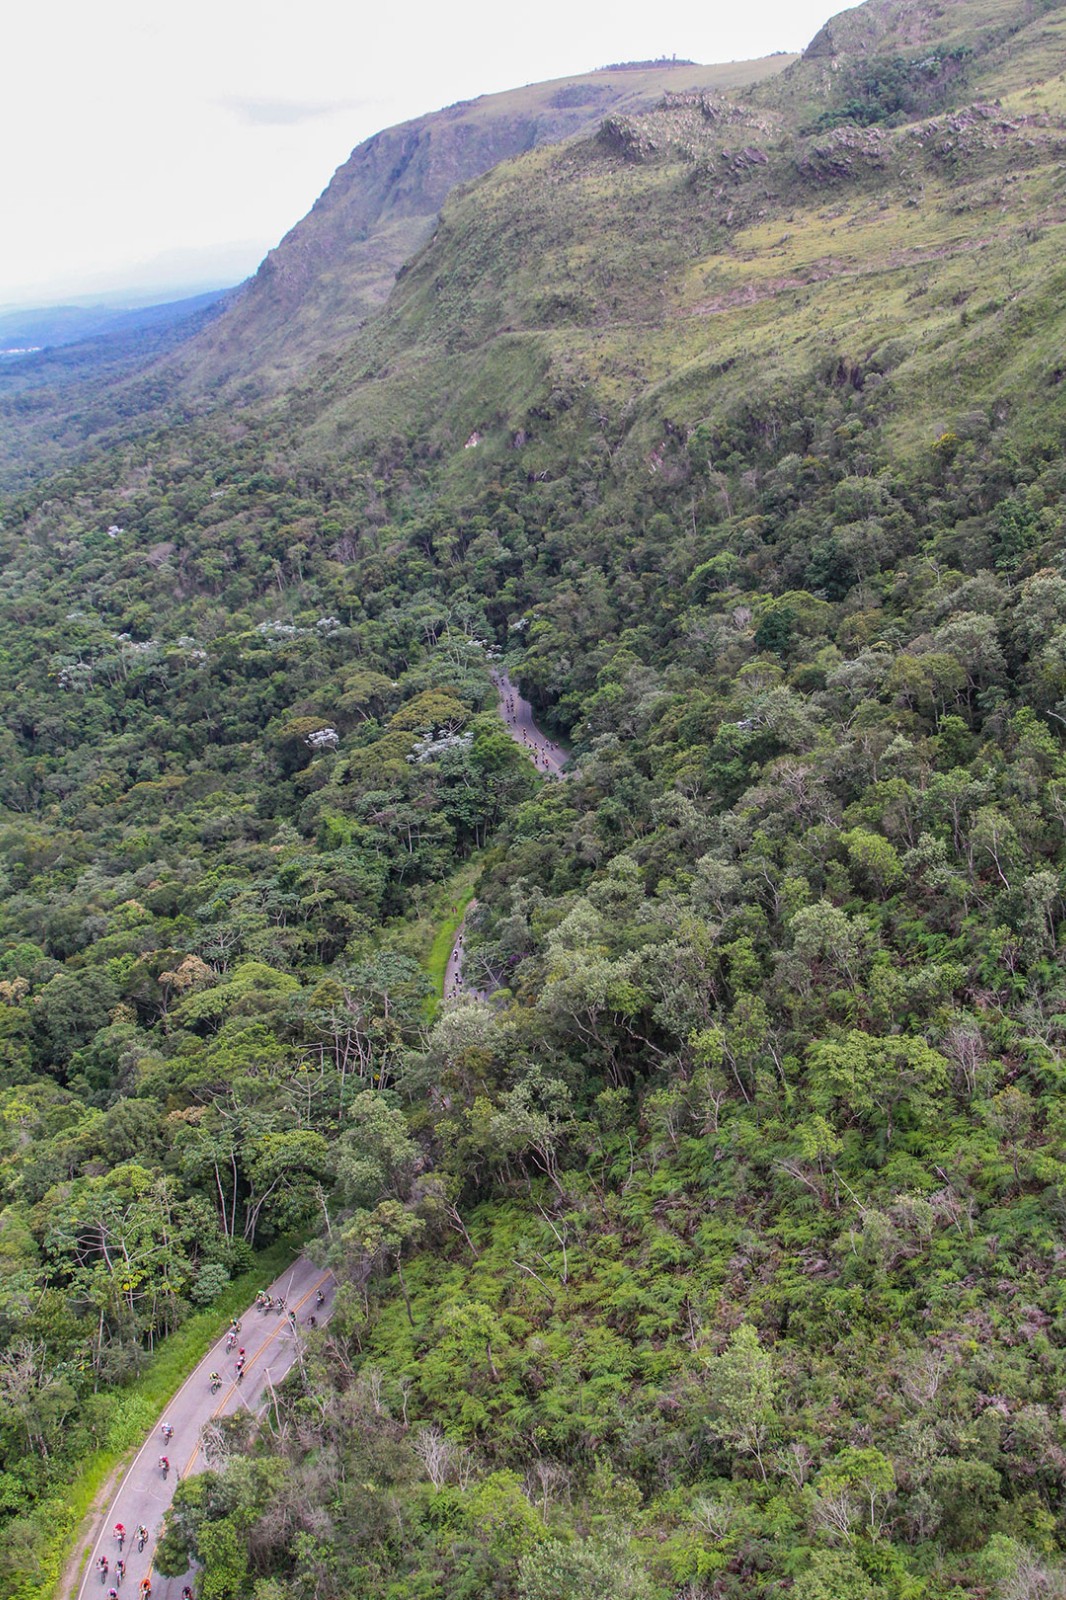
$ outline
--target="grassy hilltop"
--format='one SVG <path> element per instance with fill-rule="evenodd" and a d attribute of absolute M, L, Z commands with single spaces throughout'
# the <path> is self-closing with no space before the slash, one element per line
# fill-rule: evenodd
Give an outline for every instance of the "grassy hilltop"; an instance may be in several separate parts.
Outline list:
<path fill-rule="evenodd" d="M 457 449 L 476 426 L 491 444 L 529 427 L 529 411 L 556 387 L 581 394 L 584 409 L 604 413 L 613 450 L 633 436 L 642 449 L 665 418 L 685 429 L 756 395 L 771 399 L 835 352 L 858 371 L 867 365 L 912 443 L 963 399 L 992 405 L 999 387 L 1015 409 L 1052 407 L 1060 343 L 1061 170 L 1066 92 L 1062 72 L 1066 11 L 1042 15 L 1006 35 L 1029 12 L 998 7 L 991 43 L 968 50 L 961 76 L 930 97 L 950 103 L 916 119 L 873 105 L 869 121 L 836 120 L 852 102 L 846 82 L 816 102 L 825 56 L 811 53 L 766 89 L 736 101 L 702 93 L 675 96 L 640 118 L 611 116 L 593 136 L 504 165 L 447 207 L 433 244 L 408 269 L 388 309 L 318 390 L 314 434 L 325 443 L 403 425 L 404 413 L 431 419 L 430 440 Z M 859 25 L 865 6 L 831 25 L 862 42 L 865 71 L 897 72 L 896 38 Z M 1010 64 L 1005 92 L 994 95 L 1005 51 Z"/>
<path fill-rule="evenodd" d="M 223 325 L 191 352 L 187 378 L 199 383 L 241 382 L 253 391 L 281 388 L 323 355 L 333 353 L 390 294 L 397 270 L 431 237 L 438 212 L 450 192 L 505 160 L 594 128 L 606 113 L 641 113 L 670 91 L 724 90 L 747 85 L 781 72 L 793 58 L 785 54 L 761 60 L 713 66 L 668 62 L 620 67 L 482 97 L 385 130 L 356 147 L 313 208 L 268 256 Z"/>

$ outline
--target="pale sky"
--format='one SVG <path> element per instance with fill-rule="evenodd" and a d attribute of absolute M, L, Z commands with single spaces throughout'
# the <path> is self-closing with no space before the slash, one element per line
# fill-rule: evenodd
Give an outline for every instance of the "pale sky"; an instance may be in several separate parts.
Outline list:
<path fill-rule="evenodd" d="M 0 305 L 37 304 L 114 289 L 238 282 L 309 208 L 353 147 L 378 129 L 463 99 L 628 60 L 674 55 L 704 62 L 737 60 L 803 47 L 842 0 L 750 0 L 744 5 L 677 0 L 669 7 L 623 0 L 613 6 L 542 0 L 533 6 L 412 0 L 404 7 L 369 6 L 345 0 L 102 0 L 28 0 L 5 9 L 0 122 Z"/>

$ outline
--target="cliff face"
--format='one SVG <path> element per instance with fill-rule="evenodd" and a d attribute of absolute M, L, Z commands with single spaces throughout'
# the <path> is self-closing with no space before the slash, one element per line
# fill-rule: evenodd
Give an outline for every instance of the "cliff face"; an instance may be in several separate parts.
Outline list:
<path fill-rule="evenodd" d="M 695 89 L 733 90 L 781 72 L 794 58 L 783 54 L 761 60 L 718 66 L 670 64 L 610 69 L 464 102 L 380 132 L 356 148 L 311 210 L 269 254 L 229 311 L 186 351 L 186 380 L 196 388 L 224 384 L 260 393 L 274 391 L 342 344 L 388 295 L 398 270 L 431 236 L 440 207 L 453 188 L 536 146 L 561 141 L 594 128 L 610 111 L 635 112 L 654 106 L 667 92 Z"/>

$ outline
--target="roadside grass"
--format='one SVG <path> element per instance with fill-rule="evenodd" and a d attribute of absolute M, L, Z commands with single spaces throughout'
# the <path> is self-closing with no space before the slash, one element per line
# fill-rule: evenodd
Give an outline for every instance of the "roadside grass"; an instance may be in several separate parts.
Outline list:
<path fill-rule="evenodd" d="M 431 990 L 425 1001 L 424 1013 L 427 1024 L 433 1021 L 443 996 L 445 974 L 449 955 L 464 914 L 474 894 L 475 885 L 487 862 L 492 859 L 491 851 L 483 849 L 467 861 L 446 880 L 430 887 L 418 900 L 417 910 L 405 919 L 390 925 L 386 942 L 388 948 L 401 952 L 419 964 L 430 980 Z"/>
<path fill-rule="evenodd" d="M 31 1521 L 37 1537 L 30 1536 L 23 1580 L 10 1586 L 7 1593 L 21 1600 L 62 1600 L 59 1588 L 72 1563 L 72 1547 L 84 1534 L 83 1523 L 94 1512 L 100 1491 L 116 1471 L 124 1470 L 132 1453 L 139 1448 L 182 1383 L 223 1332 L 230 1318 L 248 1307 L 258 1289 L 273 1280 L 300 1253 L 298 1245 L 286 1239 L 256 1254 L 255 1265 L 235 1279 L 208 1309 L 194 1314 L 153 1352 L 142 1375 L 116 1396 L 99 1448 L 81 1460 L 76 1476 L 59 1494 L 41 1504 Z M 87 1549 L 77 1563 L 76 1583 L 80 1583 Z"/>
<path fill-rule="evenodd" d="M 468 906 L 474 895 L 474 884 L 481 870 L 481 861 L 471 860 L 443 886 L 445 892 L 437 898 L 436 906 L 439 916 L 436 931 L 425 957 L 425 967 L 434 989 L 427 1007 L 430 1018 L 434 1015 L 442 999 L 447 965 L 456 936 Z"/>

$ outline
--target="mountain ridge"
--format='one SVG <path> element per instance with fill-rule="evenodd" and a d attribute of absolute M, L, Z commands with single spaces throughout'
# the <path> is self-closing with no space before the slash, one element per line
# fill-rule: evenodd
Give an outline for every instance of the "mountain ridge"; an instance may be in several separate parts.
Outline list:
<path fill-rule="evenodd" d="M 713 65 L 668 62 L 606 68 L 463 102 L 375 133 L 355 149 L 308 213 L 269 254 L 213 334 L 188 353 L 187 381 L 200 385 L 248 383 L 254 367 L 259 388 L 271 391 L 332 350 L 385 301 L 398 270 L 430 237 L 440 206 L 455 186 L 474 179 L 503 160 L 586 131 L 612 110 L 630 112 L 648 107 L 669 89 L 740 87 L 783 70 L 794 58 L 786 54 L 748 62 Z"/>
<path fill-rule="evenodd" d="M 492 452 L 491 403 L 477 410 L 480 350 L 489 371 L 493 342 L 506 342 L 512 361 L 508 408 L 497 420 L 499 439 L 539 433 L 529 414 L 574 370 L 606 375 L 598 347 L 629 342 L 625 384 L 609 380 L 599 403 L 621 388 L 629 417 L 640 416 L 641 348 L 647 348 L 649 380 L 678 390 L 707 359 L 700 346 L 765 349 L 760 382 L 777 367 L 793 367 L 809 339 L 810 359 L 865 283 L 883 285 L 883 304 L 861 337 L 869 354 L 872 328 L 880 324 L 879 342 L 909 344 L 916 281 L 924 274 L 929 305 L 941 294 L 968 298 L 1020 251 L 1052 263 L 1062 218 L 1051 187 L 1064 145 L 1062 86 L 1054 73 L 996 106 L 982 100 L 904 122 L 892 114 L 873 125 L 844 121 L 804 135 L 759 91 L 739 103 L 702 95 L 672 97 L 636 118 L 610 116 L 592 136 L 541 150 L 498 169 L 448 200 L 434 239 L 404 268 L 390 304 L 315 381 L 315 393 L 299 403 L 314 442 L 323 448 L 331 427 L 353 441 L 399 426 L 405 392 L 433 418 L 430 433 L 457 451 L 473 429 Z M 937 328 L 944 366 L 975 344 L 966 322 Z M 792 316 L 791 355 L 783 364 L 775 308 L 785 306 Z M 531 389 L 520 406 L 518 341 L 526 348 Z M 793 95 L 787 78 L 811 74 L 802 62 L 768 87 Z M 696 425 L 705 399 L 694 388 L 687 424 Z M 1031 51 L 1048 48 L 1038 20 Z M 976 252 L 971 281 L 964 284 L 966 257 Z M 1051 341 L 1034 330 L 1034 351 Z M 1062 51 L 1061 26 L 1051 43 Z"/>

